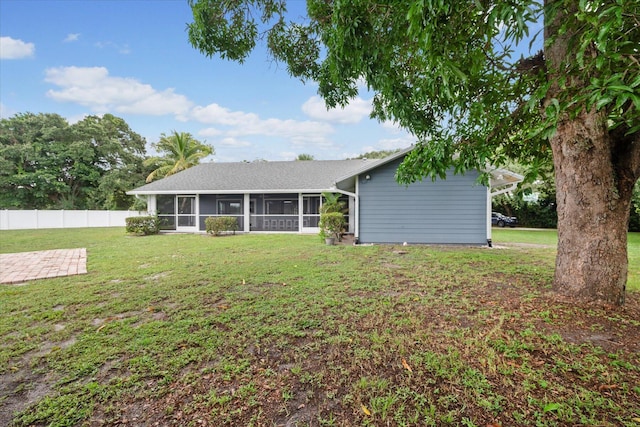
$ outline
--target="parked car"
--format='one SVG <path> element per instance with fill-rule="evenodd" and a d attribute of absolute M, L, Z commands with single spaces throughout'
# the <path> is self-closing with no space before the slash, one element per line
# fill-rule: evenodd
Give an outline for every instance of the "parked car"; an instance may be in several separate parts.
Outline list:
<path fill-rule="evenodd" d="M 509 217 L 497 212 L 492 212 L 492 225 L 496 225 L 499 227 L 506 227 L 504 226 L 515 227 L 518 223 L 517 217 Z"/>

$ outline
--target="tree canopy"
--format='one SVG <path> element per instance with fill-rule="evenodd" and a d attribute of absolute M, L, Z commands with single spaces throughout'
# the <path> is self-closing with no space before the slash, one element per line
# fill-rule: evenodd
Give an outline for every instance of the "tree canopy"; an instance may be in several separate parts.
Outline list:
<path fill-rule="evenodd" d="M 251 0 L 239 1 L 191 0 L 194 21 L 189 26 L 189 40 L 202 53 L 242 62 L 262 38 L 275 59 L 285 63 L 291 76 L 315 81 L 328 106 L 344 105 L 357 95 L 362 81 L 374 93 L 372 117 L 395 121 L 415 135 L 417 143 L 396 172 L 400 182 L 409 183 L 425 178 L 445 178 L 447 173 L 502 165 L 511 158 L 529 166 L 527 179 L 534 179 L 539 169 L 553 161 L 558 192 L 559 239 L 554 288 L 564 294 L 619 304 L 623 301 L 627 270 L 626 234 L 632 190 L 640 174 L 640 7 L 638 0 L 516 0 L 507 2 L 494 0 L 405 0 L 328 2 L 324 0 L 307 0 L 307 17 L 288 18 L 285 0 Z M 526 45 L 540 45 L 539 51 Z"/>
<path fill-rule="evenodd" d="M 637 134 L 640 129 L 638 114 L 640 107 L 640 31 L 638 25 L 639 3 L 634 0 L 596 2 L 581 0 L 548 1 L 545 8 L 537 0 L 497 1 L 369 1 L 331 2 L 312 0 L 307 2 L 308 18 L 288 21 L 285 0 L 263 0 L 232 2 L 212 0 L 191 0 L 194 22 L 189 25 L 189 38 L 194 47 L 209 56 L 219 55 L 226 59 L 244 61 L 261 37 L 266 38 L 268 48 L 275 58 L 286 63 L 291 76 L 319 82 L 319 91 L 329 107 L 346 104 L 358 94 L 358 85 L 363 81 L 374 94 L 373 118 L 396 121 L 417 136 L 418 146 L 398 172 L 401 182 L 412 182 L 426 176 L 443 177 L 452 164 L 458 171 L 486 166 L 487 161 L 498 166 L 513 157 L 530 166 L 530 179 L 534 178 L 538 167 L 552 158 L 548 139 L 563 112 L 575 112 L 581 108 L 605 110 L 612 128 L 623 134 Z M 560 34 L 570 33 L 574 51 L 569 59 L 558 65 L 564 72 L 560 84 L 566 89 L 541 110 L 551 85 L 543 52 L 528 52 L 526 41 L 542 46 L 543 37 L 549 44 Z M 548 38 L 543 36 L 541 23 L 553 21 L 561 12 L 564 20 Z M 572 76 L 590 76 L 587 84 L 570 88 Z"/>
<path fill-rule="evenodd" d="M 145 139 L 131 130 L 124 120 L 109 114 L 100 117 L 89 116 L 72 125 L 59 115 L 26 113 L 0 120 L 0 208 L 47 209 L 128 209 L 133 203 L 132 197 L 126 195 L 126 191 L 144 182 L 143 162 L 145 151 Z"/>
<path fill-rule="evenodd" d="M 372 151 L 361 154 L 353 158 L 354 159 L 381 159 L 387 157 L 400 151 L 400 149 L 397 149 L 393 150 L 388 150 Z"/>

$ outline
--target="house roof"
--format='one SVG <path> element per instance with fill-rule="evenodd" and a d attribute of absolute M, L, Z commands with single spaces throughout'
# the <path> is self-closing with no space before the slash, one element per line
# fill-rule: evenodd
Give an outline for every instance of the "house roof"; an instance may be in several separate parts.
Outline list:
<path fill-rule="evenodd" d="M 316 192 L 329 191 L 335 186 L 336 178 L 348 175 L 352 176 L 365 165 L 379 163 L 379 160 L 359 160 L 297 161 L 214 163 L 203 163 L 176 174 L 134 189 L 127 193 L 132 195 L 175 193 L 179 192 L 190 193 L 224 193 L 252 191 L 257 192 Z"/>
<path fill-rule="evenodd" d="M 206 163 L 198 165 L 176 174 L 145 185 L 128 192 L 132 195 L 190 193 L 243 193 L 248 191 L 269 193 L 282 192 L 315 192 L 334 191 L 337 187 L 342 187 L 357 176 L 402 157 L 415 148 L 411 146 L 385 158 L 372 160 L 362 159 L 351 160 L 250 162 L 216 163 Z M 523 180 L 522 176 L 506 170 L 487 167 L 486 171 L 490 173 L 491 187 L 495 189 L 506 186 L 513 186 Z"/>
<path fill-rule="evenodd" d="M 489 166 L 483 171 L 490 173 L 490 184 L 491 188 L 500 188 L 506 186 L 512 186 L 522 182 L 524 178 L 523 176 L 505 169 L 500 169 Z M 371 162 L 366 164 L 362 164 L 360 168 L 345 175 L 340 177 L 335 181 L 338 183 L 345 182 L 353 177 L 370 171 L 378 167 L 396 160 L 404 156 L 415 148 L 413 145 L 405 149 L 399 151 L 377 162 Z"/>
<path fill-rule="evenodd" d="M 393 161 L 404 156 L 415 148 L 412 144 L 410 147 L 403 149 L 384 158 L 376 161 L 369 161 L 365 163 L 361 163 L 359 168 L 344 175 L 336 177 L 337 179 L 334 181 L 338 184 L 346 182 L 356 176 Z"/>

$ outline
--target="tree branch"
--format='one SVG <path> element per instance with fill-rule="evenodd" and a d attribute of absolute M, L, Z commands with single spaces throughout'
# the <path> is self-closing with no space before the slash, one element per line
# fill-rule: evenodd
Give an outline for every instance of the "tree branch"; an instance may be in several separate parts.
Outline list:
<path fill-rule="evenodd" d="M 514 67 L 516 71 L 522 74 L 537 74 L 541 70 L 546 71 L 546 64 L 544 56 L 544 52 L 541 50 L 533 56 L 526 58 L 522 58 L 516 63 Z"/>
<path fill-rule="evenodd" d="M 544 53 L 541 49 L 539 52 L 532 56 L 525 58 L 523 57 L 514 64 L 510 66 L 505 66 L 498 62 L 485 51 L 485 56 L 493 66 L 500 70 L 508 73 L 529 74 L 533 75 L 537 74 L 540 69 L 546 72 L 546 62 L 544 57 Z"/>

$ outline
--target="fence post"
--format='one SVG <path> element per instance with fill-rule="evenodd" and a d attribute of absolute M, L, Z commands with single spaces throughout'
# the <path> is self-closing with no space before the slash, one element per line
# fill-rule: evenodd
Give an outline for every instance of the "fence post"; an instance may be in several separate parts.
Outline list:
<path fill-rule="evenodd" d="M 9 212 L 7 209 L 3 209 L 5 210 L 0 211 L 0 229 L 4 230 L 8 230 L 10 229 L 9 220 Z"/>

